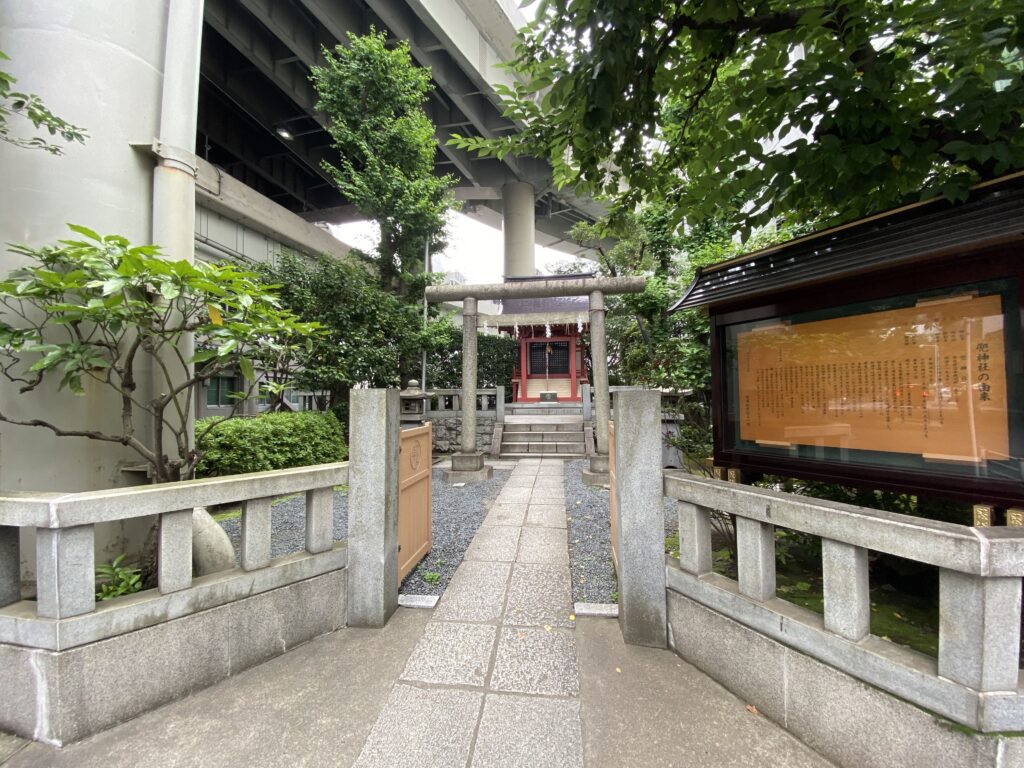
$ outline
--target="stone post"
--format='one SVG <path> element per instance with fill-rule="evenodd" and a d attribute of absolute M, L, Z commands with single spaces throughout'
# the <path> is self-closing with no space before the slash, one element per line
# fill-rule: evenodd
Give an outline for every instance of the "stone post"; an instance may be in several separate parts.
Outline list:
<path fill-rule="evenodd" d="M 663 475 L 661 464 L 660 392 L 635 390 L 615 393 L 615 470 L 614 494 L 618 516 L 618 551 L 619 621 L 625 643 L 663 648 L 667 646 L 666 588 L 664 542 Z"/>
<path fill-rule="evenodd" d="M 595 446 L 595 454 L 590 457 L 589 471 L 585 470 L 583 474 L 584 482 L 591 484 L 608 484 L 608 422 L 610 418 L 610 407 L 608 378 L 607 345 L 605 327 L 605 310 L 604 295 L 602 291 L 592 291 L 589 295 L 591 348 L 594 402 L 593 407 Z M 660 435 L 660 421 L 655 431 Z"/>
<path fill-rule="evenodd" d="M 398 389 L 352 390 L 350 398 L 350 441 L 347 594 L 347 625 L 359 627 L 383 627 L 397 608 L 398 586 L 398 530 L 399 420 L 400 402 Z"/>
<path fill-rule="evenodd" d="M 854 642 L 858 642 L 870 633 L 870 592 L 868 558 L 868 550 L 838 541 L 822 538 L 823 587 L 824 591 L 824 624 L 826 629 Z"/>
<path fill-rule="evenodd" d="M 591 386 L 588 382 L 581 385 L 580 390 L 582 405 L 582 412 L 583 420 L 586 422 L 592 421 L 593 417 L 593 412 L 591 396 Z"/>
<path fill-rule="evenodd" d="M 495 416 L 496 424 L 503 424 L 505 415 L 505 390 L 504 386 L 496 386 L 495 412 L 496 410 Z"/>
<path fill-rule="evenodd" d="M 711 527 L 711 511 L 707 508 L 682 501 L 677 501 L 679 547 L 679 563 L 682 570 L 697 576 L 701 576 L 712 572 Z"/>
<path fill-rule="evenodd" d="M 193 545 L 192 509 L 183 509 L 160 514 L 158 553 L 158 586 L 161 593 L 166 594 L 188 588 L 192 584 L 193 561 L 192 555 Z"/>
<path fill-rule="evenodd" d="M 938 674 L 980 692 L 1017 691 L 1019 678 L 1018 665 L 1021 611 L 1022 581 L 1020 577 L 984 577 L 940 568 L 940 596 Z"/>
<path fill-rule="evenodd" d="M 478 450 L 476 442 L 477 409 L 478 399 L 476 395 L 478 358 L 477 353 L 477 299 L 468 296 L 463 302 L 463 328 L 461 426 L 460 451 L 452 456 L 451 469 L 443 472 L 443 480 L 450 482 L 472 482 L 485 480 L 492 477 L 493 469 L 484 463 L 484 453 Z"/>
<path fill-rule="evenodd" d="M 736 517 L 736 536 L 738 580 L 740 593 L 746 596 L 762 602 L 776 596 L 775 538 L 773 525 L 744 517 Z"/>
<path fill-rule="evenodd" d="M 83 525 L 64 528 L 36 528 L 37 577 L 37 613 L 40 618 L 58 619 L 92 612 L 95 608 L 95 588 L 94 525 Z"/>

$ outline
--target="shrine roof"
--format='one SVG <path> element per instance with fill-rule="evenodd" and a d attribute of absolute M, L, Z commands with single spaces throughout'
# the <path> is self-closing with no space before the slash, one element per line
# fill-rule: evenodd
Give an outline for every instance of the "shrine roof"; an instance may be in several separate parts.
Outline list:
<path fill-rule="evenodd" d="M 674 311 L 777 293 L 783 290 L 798 288 L 976 248 L 1024 239 L 1024 171 L 973 187 L 966 202 L 953 204 L 943 198 L 933 198 L 779 244 L 699 270 L 686 293 L 669 311 Z"/>

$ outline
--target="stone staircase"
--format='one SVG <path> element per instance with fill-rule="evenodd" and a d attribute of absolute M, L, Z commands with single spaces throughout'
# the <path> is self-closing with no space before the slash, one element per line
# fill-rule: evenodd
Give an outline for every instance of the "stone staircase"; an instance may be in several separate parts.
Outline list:
<path fill-rule="evenodd" d="M 581 415 L 570 414 L 560 415 L 528 414 L 506 415 L 500 443 L 500 458 L 536 458 L 542 456 L 549 458 L 577 458 L 586 456 L 584 423 Z"/>

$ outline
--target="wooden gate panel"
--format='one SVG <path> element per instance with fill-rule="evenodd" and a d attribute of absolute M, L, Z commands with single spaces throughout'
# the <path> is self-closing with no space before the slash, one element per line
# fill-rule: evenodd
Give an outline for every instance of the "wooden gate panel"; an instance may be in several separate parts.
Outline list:
<path fill-rule="evenodd" d="M 615 492 L 616 477 L 615 462 L 615 433 L 614 422 L 609 419 L 608 428 L 608 457 L 609 479 L 610 513 L 610 527 L 611 549 L 614 568 L 618 571 L 618 519 Z"/>
<path fill-rule="evenodd" d="M 398 557 L 398 578 L 399 584 L 432 549 L 432 424 L 428 423 L 420 427 L 403 430 L 400 435 L 399 452 L 399 498 L 398 531 L 399 550 Z"/>

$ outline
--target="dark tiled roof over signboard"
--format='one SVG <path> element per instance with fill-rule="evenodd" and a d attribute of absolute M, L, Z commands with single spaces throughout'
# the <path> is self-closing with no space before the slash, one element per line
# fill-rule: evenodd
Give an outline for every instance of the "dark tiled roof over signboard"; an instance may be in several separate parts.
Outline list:
<path fill-rule="evenodd" d="M 968 200 L 961 204 L 952 204 L 940 198 L 913 205 L 775 246 L 700 270 L 684 297 L 672 307 L 672 311 L 764 295 L 900 265 L 931 256 L 946 254 L 998 243 L 1024 239 L 1024 173 L 1019 173 L 973 189 Z"/>

